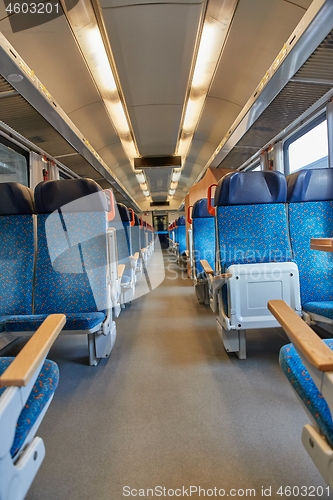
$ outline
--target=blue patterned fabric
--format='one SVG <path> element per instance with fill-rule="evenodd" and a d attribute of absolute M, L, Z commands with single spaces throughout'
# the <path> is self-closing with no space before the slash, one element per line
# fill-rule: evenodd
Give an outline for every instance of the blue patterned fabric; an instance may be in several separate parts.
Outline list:
<path fill-rule="evenodd" d="M 178 226 L 177 231 L 177 236 L 178 240 L 177 241 L 179 244 L 179 254 L 181 255 L 185 253 L 187 247 L 186 246 L 186 226 L 184 225 L 180 225 L 182 226 Z"/>
<path fill-rule="evenodd" d="M 135 252 L 140 252 L 141 248 L 140 237 L 140 227 L 137 225 L 135 225 L 131 227 L 131 236 L 132 244 L 133 256 Z"/>
<path fill-rule="evenodd" d="M 333 201 L 319 201 L 317 202 L 311 202 L 289 203 L 289 222 L 291 243 L 295 262 L 299 268 L 301 299 L 302 307 L 309 303 L 324 301 L 333 301 L 333 253 L 326 252 L 310 249 L 310 239 L 321 237 L 333 237 Z"/>
<path fill-rule="evenodd" d="M 130 259 L 129 259 L 131 248 L 131 243 L 129 231 L 129 223 L 127 222 L 123 223 L 118 217 L 118 220 L 111 221 L 110 226 L 116 229 L 117 250 L 118 260 L 118 264 L 125 264 L 125 272 L 130 272 L 131 266 Z"/>
<path fill-rule="evenodd" d="M 58 366 L 53 361 L 45 360 L 40 373 L 33 387 L 30 395 L 18 419 L 14 441 L 10 451 L 13 458 L 21 447 L 45 406 L 56 389 L 59 381 L 59 373 Z M 15 358 L 7 357 L 2 357 L 0 360 L 0 375 L 4 374 L 3 373 L 13 360 Z M 0 388 L 0 397 L 6 388 Z"/>
<path fill-rule="evenodd" d="M 214 206 L 246 205 L 280 203 L 286 202 L 287 188 L 286 178 L 280 171 L 256 171 L 230 172 L 220 179 L 214 195 Z"/>
<path fill-rule="evenodd" d="M 229 206 L 221 206 L 217 207 L 217 233 L 220 262 L 222 273 L 232 264 L 243 264 L 277 262 L 285 262 L 291 260 L 291 249 L 289 241 L 286 211 L 285 205 L 280 203 L 272 204 Z"/>
<path fill-rule="evenodd" d="M 1 237 L 0 252 L 0 313 L 4 315 L 9 314 L 31 314 L 32 310 L 33 258 L 34 260 L 34 243 L 33 220 L 32 215 L 9 215 L 0 217 L 0 233 Z"/>
<path fill-rule="evenodd" d="M 64 330 L 90 330 L 101 324 L 105 318 L 105 312 L 88 312 L 86 313 L 66 313 L 66 322 Z M 34 315 L 19 315 L 8 318 L 5 324 L 5 332 L 12 333 L 24 331 L 28 332 L 37 330 L 37 328 L 41 325 L 48 315 L 46 314 L 38 314 Z"/>
<path fill-rule="evenodd" d="M 292 344 L 288 344 L 280 350 L 279 362 L 283 372 L 302 401 L 317 423 L 319 427 L 331 446 L 333 446 L 333 424 L 331 414 L 328 405 L 314 383 L 309 373 Z M 330 339 L 322 341 L 333 351 L 333 339 Z"/>
<path fill-rule="evenodd" d="M 320 302 L 310 302 L 303 304 L 303 308 L 306 312 L 313 313 L 320 315 L 333 320 L 333 301 L 322 301 Z"/>
<path fill-rule="evenodd" d="M 66 213 L 62 219 L 57 212 L 50 214 L 38 214 L 38 248 L 35 293 L 35 314 L 47 314 L 56 312 L 69 313 L 78 313 L 103 311 L 107 308 L 106 237 L 106 214 L 102 212 L 76 213 Z"/>
<path fill-rule="evenodd" d="M 193 218 L 192 221 L 193 241 L 193 245 L 195 268 L 195 272 L 197 277 L 203 270 L 200 260 L 206 260 L 215 272 L 216 237 L 215 239 L 215 220 L 213 217 L 205 218 Z"/>

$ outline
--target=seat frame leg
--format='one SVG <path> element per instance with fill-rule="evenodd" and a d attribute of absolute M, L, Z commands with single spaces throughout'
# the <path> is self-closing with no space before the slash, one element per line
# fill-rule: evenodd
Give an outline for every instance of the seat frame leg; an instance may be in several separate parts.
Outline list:
<path fill-rule="evenodd" d="M 222 326 L 220 322 L 217 317 L 217 329 L 220 336 L 223 342 L 224 347 L 227 353 L 234 352 L 239 359 L 246 359 L 246 330 L 237 330 L 235 329 L 231 330 L 227 330 Z"/>

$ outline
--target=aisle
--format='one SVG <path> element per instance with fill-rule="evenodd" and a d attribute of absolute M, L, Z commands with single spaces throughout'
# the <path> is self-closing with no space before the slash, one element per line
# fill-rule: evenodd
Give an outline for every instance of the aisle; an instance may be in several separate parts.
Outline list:
<path fill-rule="evenodd" d="M 166 251 L 164 257 L 166 275 L 162 284 L 151 292 L 135 300 L 117 319 L 117 340 L 109 361 L 104 360 L 96 367 L 85 366 L 86 345 L 76 338 L 60 338 L 49 355 L 60 364 L 61 382 L 39 432 L 45 441 L 46 458 L 27 497 L 28 500 L 119 500 L 128 496 L 129 489 L 141 490 L 149 498 L 153 498 L 145 489 L 159 486 L 175 490 L 184 487 L 189 495 L 191 485 L 207 490 L 224 488 L 228 494 L 231 489 L 255 489 L 257 498 L 262 498 L 261 487 L 272 487 L 272 498 L 282 498 L 275 493 L 279 486 L 325 485 L 300 443 L 301 425 L 308 420 L 278 366 L 278 350 L 287 341 L 281 331 L 253 332 L 248 342 L 248 359 L 244 361 L 226 355 L 216 331 L 214 316 L 208 307 L 198 305 L 191 282 L 179 269 Z M 200 496 L 192 490 L 192 498 L 203 498 L 203 489 Z"/>

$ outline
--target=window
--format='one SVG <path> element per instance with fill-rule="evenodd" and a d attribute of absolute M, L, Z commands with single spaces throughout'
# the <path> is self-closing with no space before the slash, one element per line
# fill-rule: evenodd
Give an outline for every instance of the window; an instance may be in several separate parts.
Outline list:
<path fill-rule="evenodd" d="M 327 121 L 323 115 L 313 123 L 309 125 L 286 141 L 284 148 L 284 153 L 286 173 L 289 174 L 304 168 L 310 169 L 319 168 L 328 168 L 328 148 L 327 125 Z"/>
<path fill-rule="evenodd" d="M 13 149 L 7 146 L 0 142 L 0 183 L 9 182 L 18 182 L 28 187 L 28 165 L 26 157 Z"/>

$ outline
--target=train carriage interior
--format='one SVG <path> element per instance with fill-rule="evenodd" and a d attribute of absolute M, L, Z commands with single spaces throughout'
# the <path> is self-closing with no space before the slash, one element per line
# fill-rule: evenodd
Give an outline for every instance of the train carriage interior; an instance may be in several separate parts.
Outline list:
<path fill-rule="evenodd" d="M 333 498 L 333 0 L 0 0 L 0 500 L 121 499 L 126 497 L 235 498 Z"/>

